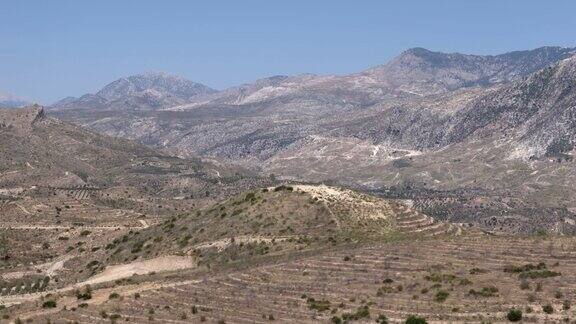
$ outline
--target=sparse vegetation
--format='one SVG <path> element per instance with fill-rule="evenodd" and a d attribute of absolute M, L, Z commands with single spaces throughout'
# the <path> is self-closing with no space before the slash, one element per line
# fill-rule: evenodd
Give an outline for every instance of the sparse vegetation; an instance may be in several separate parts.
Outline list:
<path fill-rule="evenodd" d="M 437 302 L 444 302 L 448 298 L 449 294 L 448 292 L 443 290 L 439 290 L 435 295 L 434 300 Z"/>
<path fill-rule="evenodd" d="M 422 317 L 421 317 L 414 315 L 410 315 L 405 322 L 405 324 L 427 324 L 427 321 Z"/>
<path fill-rule="evenodd" d="M 517 322 L 522 320 L 522 311 L 518 309 L 512 309 L 508 311 L 507 315 L 507 319 L 512 322 Z"/>
<path fill-rule="evenodd" d="M 331 305 L 329 301 L 325 300 L 316 300 L 313 298 L 308 297 L 310 298 L 307 298 L 307 301 L 309 308 L 317 311 L 322 312 L 329 310 Z"/>
<path fill-rule="evenodd" d="M 44 302 L 43 301 L 42 308 L 55 308 L 57 305 L 56 301 L 52 300 L 48 300 Z"/>
<path fill-rule="evenodd" d="M 345 321 L 355 321 L 367 318 L 371 317 L 370 316 L 369 307 L 365 305 L 360 307 L 353 313 L 344 313 L 341 318 Z"/>
<path fill-rule="evenodd" d="M 484 287 L 479 291 L 472 289 L 468 292 L 471 296 L 482 297 L 492 297 L 497 295 L 498 291 L 498 290 L 496 287 L 492 286 L 488 287 Z"/>

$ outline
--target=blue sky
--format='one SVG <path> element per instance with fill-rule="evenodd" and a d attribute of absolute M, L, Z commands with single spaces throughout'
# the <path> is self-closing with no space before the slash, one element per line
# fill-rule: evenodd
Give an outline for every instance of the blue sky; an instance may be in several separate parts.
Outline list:
<path fill-rule="evenodd" d="M 576 1 L 485 0 L 357 1 L 320 0 L 260 1 L 255 0 L 163 1 L 140 0 L 56 1 L 0 0 L 0 91 L 8 92 L 47 104 L 66 96 L 93 92 L 118 77 L 149 71 L 164 71 L 180 75 L 219 89 L 271 75 L 308 73 L 325 74 L 341 74 L 359 71 L 368 67 L 384 63 L 405 49 L 416 46 L 441 51 L 486 54 L 496 54 L 512 50 L 529 49 L 545 45 L 576 46 Z"/>

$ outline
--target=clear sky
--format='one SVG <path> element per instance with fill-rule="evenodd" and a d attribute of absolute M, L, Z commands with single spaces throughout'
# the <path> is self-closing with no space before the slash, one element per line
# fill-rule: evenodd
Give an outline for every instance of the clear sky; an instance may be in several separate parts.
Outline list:
<path fill-rule="evenodd" d="M 182 1 L 174 0 L 99 0 L 95 1 L 65 0 L 0 0 L 0 91 L 8 92 L 47 104 L 66 96 L 76 96 L 95 91 L 119 77 L 150 71 L 167 71 L 219 89 L 272 75 L 308 73 L 325 74 L 338 74 L 354 72 L 385 62 L 405 49 L 416 46 L 441 51 L 486 54 L 496 54 L 512 50 L 530 49 L 545 45 L 576 46 L 576 1 L 486 0 L 405 0 L 401 1 L 277 0 Z"/>

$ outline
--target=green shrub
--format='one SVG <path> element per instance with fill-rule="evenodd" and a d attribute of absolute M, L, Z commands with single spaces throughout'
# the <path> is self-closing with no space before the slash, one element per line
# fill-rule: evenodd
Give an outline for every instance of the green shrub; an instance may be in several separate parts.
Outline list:
<path fill-rule="evenodd" d="M 310 298 L 307 299 L 307 302 L 310 309 L 312 309 L 316 310 L 320 312 L 326 311 L 330 309 L 330 302 L 326 300 L 315 300 L 315 299 L 310 297 Z"/>
<path fill-rule="evenodd" d="M 76 296 L 78 300 L 88 300 L 92 298 L 90 286 L 86 286 L 83 293 L 78 290 L 76 292 Z"/>
<path fill-rule="evenodd" d="M 554 309 L 552 305 L 551 304 L 547 304 L 543 306 L 542 305 L 542 309 L 544 313 L 548 314 L 552 314 L 554 311 Z"/>
<path fill-rule="evenodd" d="M 547 278 L 552 277 L 561 276 L 561 273 L 548 270 L 536 270 L 534 271 L 530 271 L 524 272 L 519 275 L 519 278 L 524 279 L 532 279 Z"/>
<path fill-rule="evenodd" d="M 469 273 L 474 275 L 477 274 L 481 274 L 489 272 L 487 270 L 475 267 L 475 268 L 470 269 Z"/>
<path fill-rule="evenodd" d="M 443 302 L 448 298 L 449 294 L 447 291 L 441 290 L 437 292 L 435 296 L 435 301 L 438 302 Z"/>
<path fill-rule="evenodd" d="M 518 309 L 510 309 L 507 314 L 507 319 L 512 322 L 516 322 L 521 320 L 522 318 L 522 311 Z"/>
<path fill-rule="evenodd" d="M 290 186 L 282 185 L 280 186 L 279 186 L 275 188 L 274 189 L 275 192 L 286 190 L 284 191 L 290 191 L 290 192 L 294 190 L 294 188 Z"/>
<path fill-rule="evenodd" d="M 412 315 L 408 317 L 405 323 L 406 324 L 427 324 L 427 322 L 424 318 L 416 316 L 417 315 Z"/>
<path fill-rule="evenodd" d="M 492 286 L 488 287 L 483 287 L 482 290 L 478 291 L 471 289 L 469 292 L 470 295 L 478 297 L 492 297 L 496 295 L 498 291 L 498 290 L 496 287 Z"/>
<path fill-rule="evenodd" d="M 543 270 L 547 268 L 546 264 L 544 262 L 540 262 L 540 263 L 536 265 L 532 264 L 531 263 L 520 266 L 516 266 L 510 265 L 504 267 L 504 272 L 511 273 L 520 273 L 530 271 L 539 270 Z"/>
<path fill-rule="evenodd" d="M 55 308 L 57 305 L 56 301 L 52 300 L 48 300 L 46 301 L 42 304 L 42 308 Z"/>
<path fill-rule="evenodd" d="M 342 319 L 346 322 L 347 321 L 356 321 L 365 318 L 369 318 L 370 316 L 369 311 L 369 307 L 367 306 L 362 306 L 357 309 L 355 313 L 346 313 L 342 315 Z"/>
<path fill-rule="evenodd" d="M 376 320 L 377 323 L 382 324 L 388 324 L 388 320 L 386 316 L 384 314 L 380 314 Z"/>
<path fill-rule="evenodd" d="M 433 282 L 437 282 L 437 283 L 441 282 L 445 282 L 450 283 L 457 277 L 451 274 L 433 273 L 425 276 L 424 279 Z"/>
<path fill-rule="evenodd" d="M 342 319 L 338 316 L 334 316 L 331 318 L 331 322 L 334 324 L 341 324 L 343 323 Z"/>

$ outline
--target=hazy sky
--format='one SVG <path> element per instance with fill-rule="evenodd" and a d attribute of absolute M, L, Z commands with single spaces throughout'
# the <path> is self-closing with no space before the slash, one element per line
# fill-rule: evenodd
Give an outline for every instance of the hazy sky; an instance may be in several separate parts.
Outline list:
<path fill-rule="evenodd" d="M 407 48 L 419 46 L 433 50 L 485 54 L 496 54 L 512 50 L 530 49 L 545 45 L 576 46 L 576 1 L 484 0 L 356 1 L 321 0 L 259 1 L 243 0 L 215 1 L 138 0 L 55 1 L 0 0 L 0 90 L 48 104 L 65 96 L 75 96 L 94 91 L 119 77 L 147 71 L 164 71 L 180 75 L 219 89 L 271 75 L 308 73 L 337 74 L 353 72 L 384 63 Z"/>

